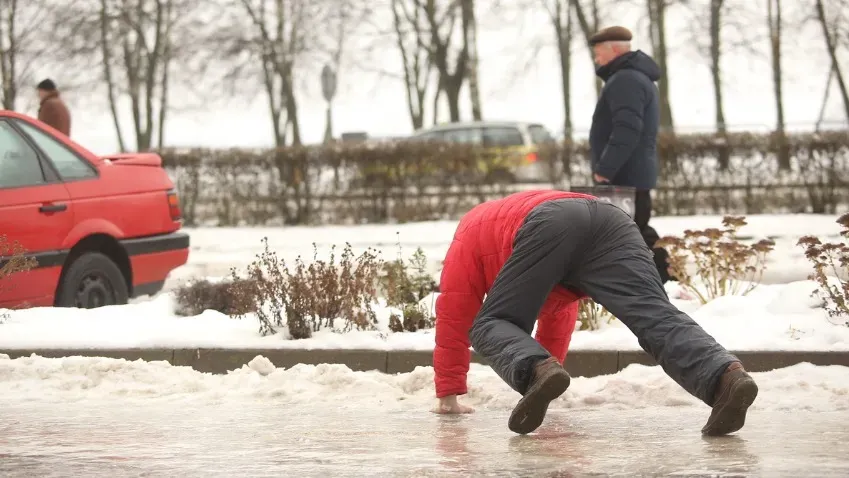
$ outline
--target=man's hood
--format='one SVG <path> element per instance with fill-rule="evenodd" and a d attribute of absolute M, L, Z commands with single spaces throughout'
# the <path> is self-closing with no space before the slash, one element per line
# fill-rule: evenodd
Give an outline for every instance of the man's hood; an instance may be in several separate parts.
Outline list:
<path fill-rule="evenodd" d="M 640 50 L 630 52 L 626 53 L 616 58 L 607 64 L 596 69 L 596 73 L 602 80 L 607 81 L 615 72 L 625 69 L 629 69 L 638 71 L 646 75 L 650 80 L 654 82 L 659 80 L 661 75 L 660 69 L 656 62 L 649 56 Z"/>

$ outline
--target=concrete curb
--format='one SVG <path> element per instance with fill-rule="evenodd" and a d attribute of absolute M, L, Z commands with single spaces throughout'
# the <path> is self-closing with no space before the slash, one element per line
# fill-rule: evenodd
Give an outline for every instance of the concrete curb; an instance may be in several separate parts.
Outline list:
<path fill-rule="evenodd" d="M 8 355 L 12 358 L 27 357 L 33 354 L 49 358 L 76 356 L 120 358 L 128 360 L 166 361 L 176 366 L 189 366 L 200 372 L 222 374 L 237 369 L 260 354 L 279 367 L 289 368 L 298 364 L 320 364 L 324 363 L 343 364 L 355 371 L 376 371 L 393 374 L 410 372 L 419 366 L 432 366 L 432 351 L 403 351 L 324 349 L 205 349 L 0 349 L 0 353 Z M 567 357 L 566 368 L 573 377 L 591 377 L 616 373 L 631 364 L 656 365 L 652 358 L 642 351 L 599 350 L 595 351 L 572 351 Z M 747 369 L 753 372 L 768 371 L 806 362 L 816 365 L 837 365 L 849 367 L 849 352 L 785 351 L 740 351 L 735 353 L 744 363 Z M 473 353 L 472 362 L 486 364 L 480 357 Z"/>

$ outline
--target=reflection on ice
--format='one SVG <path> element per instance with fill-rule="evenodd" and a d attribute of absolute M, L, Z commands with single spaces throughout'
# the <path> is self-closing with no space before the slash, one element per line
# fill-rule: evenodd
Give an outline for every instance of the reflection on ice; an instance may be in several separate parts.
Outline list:
<path fill-rule="evenodd" d="M 736 436 L 707 440 L 698 433 L 705 415 L 690 407 L 643 408 L 638 410 L 554 410 L 536 434 L 517 437 L 506 429 L 507 413 L 483 409 L 470 416 L 446 417 L 420 412 L 388 411 L 373 407 L 338 408 L 301 404 L 276 404 L 274 399 L 223 400 L 216 403 L 172 406 L 164 401 L 150 402 L 115 399 L 60 404 L 0 402 L 0 477 L 130 476 L 300 476 L 342 477 L 347 476 L 581 476 L 593 474 L 606 476 L 652 474 L 750 476 L 849 476 L 849 412 L 753 411 L 746 427 Z"/>

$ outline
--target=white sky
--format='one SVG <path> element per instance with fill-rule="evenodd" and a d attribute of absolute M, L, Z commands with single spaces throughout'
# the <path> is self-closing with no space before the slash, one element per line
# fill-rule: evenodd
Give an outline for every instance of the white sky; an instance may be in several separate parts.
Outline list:
<path fill-rule="evenodd" d="M 541 122 L 553 132 L 561 130 L 563 114 L 556 50 L 551 47 L 553 34 L 544 14 L 523 13 L 519 15 L 502 13 L 513 20 L 497 22 L 480 13 L 482 24 L 478 35 L 484 118 Z M 180 103 L 180 98 L 186 96 L 184 87 L 173 87 L 175 107 L 166 128 L 166 144 L 172 146 L 235 147 L 271 146 L 273 133 L 262 88 L 246 84 L 244 90 L 257 92 L 252 99 L 248 94 L 228 98 L 225 92 L 208 91 L 204 105 Z M 333 111 L 334 132 L 365 131 L 373 136 L 409 134 L 411 127 L 402 82 L 388 76 L 351 70 L 342 72 Z M 697 55 L 692 44 L 678 40 L 694 30 L 691 14 L 670 15 L 666 34 L 670 41 L 670 80 L 674 120 L 679 131 L 711 130 L 714 116 L 713 95 L 707 62 Z M 822 35 L 816 24 L 803 28 L 792 26 L 786 28 L 784 102 L 787 124 L 809 130 L 818 117 L 829 66 Z M 769 128 L 775 123 L 775 111 L 766 38 L 748 46 L 760 52 L 756 55 L 728 48 L 723 59 L 726 118 L 733 129 Z M 103 92 L 76 92 L 67 95 L 72 107 L 74 139 L 97 152 L 105 154 L 118 148 Z M 307 144 L 322 140 L 325 124 L 325 105 L 320 93 L 319 70 L 301 72 L 299 82 L 304 86 L 298 93 L 302 137 Z M 595 102 L 592 67 L 581 39 L 576 44 L 572 91 L 573 122 L 578 133 L 588 130 Z M 400 56 L 388 40 L 386 51 L 373 54 L 367 63 L 377 69 L 400 72 Z M 835 81 L 825 119 L 834 122 L 846 121 Z M 645 21 L 620 22 L 635 31 L 634 47 L 652 53 L 645 34 Z M 750 31 L 765 31 L 766 21 L 759 16 L 745 27 Z M 128 109 L 124 104 L 125 140 L 133 147 Z M 462 107 L 463 119 L 470 119 L 468 96 L 464 91 Z M 631 11 L 639 16 L 643 13 L 622 6 L 623 17 Z M 531 54 L 540 45 L 545 45 L 536 55 Z M 60 84 L 61 74 L 52 74 Z"/>

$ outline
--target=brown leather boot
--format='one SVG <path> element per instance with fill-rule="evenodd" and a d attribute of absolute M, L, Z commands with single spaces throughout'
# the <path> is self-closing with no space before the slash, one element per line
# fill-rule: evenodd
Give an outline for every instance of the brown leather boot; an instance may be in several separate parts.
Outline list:
<path fill-rule="evenodd" d="M 717 436 L 729 434 L 738 431 L 744 426 L 747 411 L 757 396 L 758 392 L 758 387 L 753 379 L 744 369 L 740 362 L 735 362 L 730 365 L 721 377 L 715 392 L 712 412 L 707 422 L 702 429 L 702 434 L 710 436 Z"/>
<path fill-rule="evenodd" d="M 571 380 L 569 375 L 564 368 L 560 365 L 554 356 L 536 363 L 528 389 L 511 414 L 508 424 L 509 429 L 515 433 L 526 434 L 532 432 L 541 425 L 545 417 L 549 403 L 557 398 L 567 390 Z"/>

